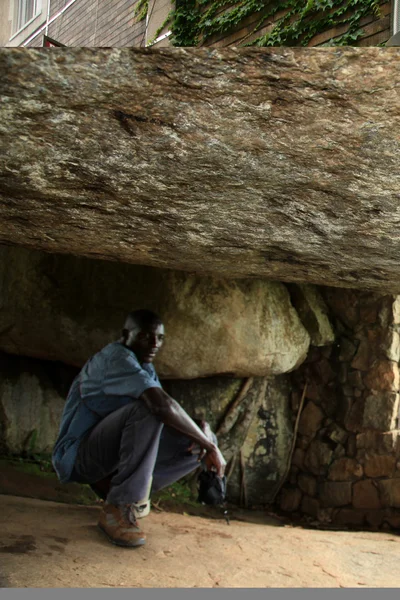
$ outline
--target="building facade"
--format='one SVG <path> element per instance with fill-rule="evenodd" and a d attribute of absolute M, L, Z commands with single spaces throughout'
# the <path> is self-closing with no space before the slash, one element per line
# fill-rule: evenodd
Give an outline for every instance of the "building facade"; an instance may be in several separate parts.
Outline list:
<path fill-rule="evenodd" d="M 400 30 L 400 0 L 366 1 L 361 11 L 355 3 L 349 2 L 347 13 L 339 10 L 346 2 L 333 2 L 333 8 L 326 11 L 316 10 L 307 17 L 303 11 L 302 22 L 305 27 L 296 37 L 280 39 L 270 35 L 286 19 L 293 24 L 298 16 L 291 16 L 289 9 L 279 10 L 279 2 L 265 2 L 265 9 L 254 12 L 244 10 L 237 16 L 237 2 L 227 2 L 223 8 L 208 6 L 206 15 L 196 8 L 196 3 L 168 0 L 0 0 L 0 42 L 2 46 L 42 47 L 51 45 L 102 47 L 190 46 L 194 45 L 220 47 L 235 45 L 273 45 L 302 46 L 339 45 L 372 46 L 383 45 Z M 188 29 L 183 22 L 189 6 L 195 6 L 200 24 L 197 36 L 184 38 L 178 31 Z M 310 35 L 311 28 L 307 24 L 315 23 L 315 15 L 319 12 L 320 17 L 332 15 L 332 19 L 321 19 L 321 30 Z"/>

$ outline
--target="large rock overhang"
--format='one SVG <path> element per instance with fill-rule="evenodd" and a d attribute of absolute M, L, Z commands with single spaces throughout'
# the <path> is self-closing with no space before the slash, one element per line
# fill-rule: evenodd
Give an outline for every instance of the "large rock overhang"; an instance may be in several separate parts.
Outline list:
<path fill-rule="evenodd" d="M 1 129 L 5 149 L 0 160 L 0 243 L 194 272 L 232 278 L 263 277 L 277 280 L 389 291 L 400 291 L 400 48 L 325 48 L 157 49 L 4 49 L 0 49 Z"/>

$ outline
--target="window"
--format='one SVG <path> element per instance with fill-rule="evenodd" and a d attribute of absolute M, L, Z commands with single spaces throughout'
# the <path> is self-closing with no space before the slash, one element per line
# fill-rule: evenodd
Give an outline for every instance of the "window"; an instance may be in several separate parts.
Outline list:
<path fill-rule="evenodd" d="M 13 29 L 13 33 L 15 33 L 21 29 L 30 21 L 39 14 L 40 14 L 42 6 L 42 0 L 14 0 L 14 8 Z"/>

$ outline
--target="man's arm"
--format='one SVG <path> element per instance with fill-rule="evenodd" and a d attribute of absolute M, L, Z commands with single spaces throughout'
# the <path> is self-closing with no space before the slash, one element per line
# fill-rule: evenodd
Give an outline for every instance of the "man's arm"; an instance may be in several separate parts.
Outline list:
<path fill-rule="evenodd" d="M 208 465 L 214 466 L 219 476 L 223 476 L 226 464 L 225 460 L 217 446 L 206 436 L 181 406 L 170 396 L 163 390 L 157 387 L 147 389 L 140 395 L 140 400 L 143 400 L 152 414 L 166 425 L 171 427 L 177 430 L 186 436 L 206 451 Z"/>

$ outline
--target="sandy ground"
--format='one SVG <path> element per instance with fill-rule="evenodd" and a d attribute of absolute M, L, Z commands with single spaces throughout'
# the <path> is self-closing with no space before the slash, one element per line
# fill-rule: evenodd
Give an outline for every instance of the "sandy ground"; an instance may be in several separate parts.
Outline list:
<path fill-rule="evenodd" d="M 393 533 L 334 531 L 324 531 L 288 525 L 267 515 L 246 513 L 241 520 L 232 519 L 229 525 L 223 520 L 154 510 L 141 523 L 147 535 L 147 546 L 134 549 L 119 548 L 109 543 L 96 526 L 100 508 L 71 505 L 2 494 L 0 498 L 0 587 L 113 588 L 196 588 L 222 588 L 359 587 L 399 587 L 400 537 Z"/>

